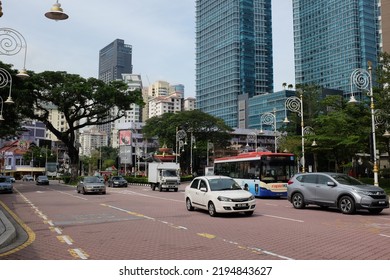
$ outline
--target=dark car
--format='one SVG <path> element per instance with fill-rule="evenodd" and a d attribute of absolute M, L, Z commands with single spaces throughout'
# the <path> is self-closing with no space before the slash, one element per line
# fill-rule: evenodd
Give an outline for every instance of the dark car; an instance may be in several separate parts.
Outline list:
<path fill-rule="evenodd" d="M 49 185 L 49 180 L 47 176 L 41 175 L 42 176 L 38 176 L 36 180 L 36 184 L 39 185 Z"/>
<path fill-rule="evenodd" d="M 9 176 L 0 176 L 0 192 L 8 193 L 12 193 L 13 191 L 13 185 L 11 180 Z"/>
<path fill-rule="evenodd" d="M 81 193 L 85 194 L 90 193 L 97 193 L 106 194 L 106 187 L 104 183 L 99 178 L 95 176 L 87 176 L 82 179 L 79 182 L 77 186 L 77 193 Z"/>
<path fill-rule="evenodd" d="M 128 182 L 121 176 L 112 176 L 108 181 L 108 186 L 111 187 L 126 187 L 128 186 Z"/>
<path fill-rule="evenodd" d="M 377 186 L 366 184 L 346 174 L 336 173 L 317 172 L 315 173 L 304 173 L 296 174 L 288 181 L 287 190 L 288 199 L 292 204 L 294 208 L 300 209 L 310 204 L 318 205 L 324 208 L 329 207 L 336 207 L 344 214 L 351 214 L 360 209 L 366 209 L 371 213 L 378 214 L 384 209 L 389 207 L 389 198 L 383 189 Z"/>

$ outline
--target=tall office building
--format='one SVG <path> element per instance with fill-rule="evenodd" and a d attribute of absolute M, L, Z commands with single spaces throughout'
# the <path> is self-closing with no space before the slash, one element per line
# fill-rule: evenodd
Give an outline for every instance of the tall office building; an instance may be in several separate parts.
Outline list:
<path fill-rule="evenodd" d="M 117 39 L 99 51 L 99 79 L 107 83 L 114 80 L 122 79 L 122 74 L 131 74 L 133 69 L 132 62 L 132 46 L 124 43 L 125 40 Z"/>
<path fill-rule="evenodd" d="M 196 0 L 196 89 L 197 109 L 223 119 L 231 127 L 246 126 L 246 122 L 240 122 L 238 99 L 240 95 L 246 94 L 251 97 L 273 91 L 273 68 L 271 0 Z"/>
<path fill-rule="evenodd" d="M 368 61 L 372 62 L 375 69 L 379 52 L 379 9 L 378 0 L 345 0 L 341 1 L 329 0 L 293 0 L 293 19 L 296 84 L 314 84 L 327 88 L 341 90 L 347 94 L 351 93 L 351 85 L 350 78 L 353 71 L 358 68 L 368 69 Z"/>

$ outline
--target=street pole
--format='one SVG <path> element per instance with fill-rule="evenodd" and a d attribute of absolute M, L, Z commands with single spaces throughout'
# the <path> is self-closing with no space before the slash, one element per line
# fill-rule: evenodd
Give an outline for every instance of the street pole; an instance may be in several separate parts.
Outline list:
<path fill-rule="evenodd" d="M 375 108 L 373 96 L 372 75 L 372 65 L 370 61 L 369 60 L 368 66 L 370 85 L 369 94 L 370 98 L 371 118 L 372 134 L 373 158 L 374 164 L 373 168 L 374 178 L 374 185 L 377 186 L 379 185 L 378 178 L 378 168 L 376 150 L 376 144 L 375 123 Z"/>
<path fill-rule="evenodd" d="M 304 136 L 304 126 L 303 105 L 303 94 L 301 90 L 300 95 L 300 97 L 293 96 L 286 99 L 285 104 L 285 118 L 284 123 L 288 123 L 289 121 L 287 117 L 287 109 L 293 112 L 296 112 L 301 118 L 301 137 L 302 155 L 301 159 L 302 169 L 302 173 L 305 173 L 305 157 Z"/>

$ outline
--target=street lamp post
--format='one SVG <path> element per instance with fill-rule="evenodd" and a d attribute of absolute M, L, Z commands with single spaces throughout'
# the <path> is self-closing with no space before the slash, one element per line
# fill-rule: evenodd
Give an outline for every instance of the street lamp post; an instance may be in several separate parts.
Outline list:
<path fill-rule="evenodd" d="M 191 176 L 193 173 L 193 151 L 194 147 L 196 150 L 196 146 L 195 142 L 196 140 L 194 135 L 193 137 L 193 133 L 191 130 L 190 150 L 190 172 Z"/>
<path fill-rule="evenodd" d="M 354 96 L 353 85 L 360 89 L 367 89 L 368 91 L 367 96 L 370 97 L 371 122 L 372 144 L 372 152 L 374 164 L 373 168 L 374 178 L 374 185 L 377 186 L 379 185 L 378 180 L 378 167 L 376 151 L 376 147 L 375 118 L 375 108 L 373 95 L 372 76 L 372 64 L 369 60 L 368 65 L 368 71 L 364 69 L 359 68 L 354 70 L 351 75 L 351 96 L 349 102 L 353 103 L 357 102 Z"/>
<path fill-rule="evenodd" d="M 301 161 L 302 167 L 302 173 L 306 172 L 305 171 L 305 157 L 304 136 L 304 128 L 303 107 L 303 94 L 301 90 L 300 95 L 300 97 L 293 96 L 286 99 L 285 104 L 285 118 L 284 123 L 288 123 L 289 121 L 287 117 L 287 109 L 293 112 L 296 112 L 301 118 L 301 135 L 302 155 Z"/>
<path fill-rule="evenodd" d="M 180 130 L 176 129 L 176 155 L 175 159 L 176 158 L 175 162 L 178 163 L 178 154 L 180 151 L 181 147 L 184 145 L 182 140 L 186 138 L 187 136 L 186 132 L 184 130 Z"/>
<path fill-rule="evenodd" d="M 22 34 L 15 30 L 10 28 L 0 28 L 0 39 L 2 43 L 0 45 L 0 55 L 9 55 L 7 56 L 15 55 L 20 52 L 20 51 L 23 47 L 25 49 L 24 58 L 23 69 L 19 70 L 17 76 L 21 78 L 25 78 L 29 77 L 26 70 L 27 45 L 26 41 Z"/>
<path fill-rule="evenodd" d="M 277 139 L 276 120 L 276 109 L 274 108 L 273 112 L 269 112 L 262 114 L 260 119 L 261 125 L 260 135 L 264 133 L 263 128 L 263 124 L 272 126 L 274 130 L 274 144 L 275 154 L 277 151 Z"/>

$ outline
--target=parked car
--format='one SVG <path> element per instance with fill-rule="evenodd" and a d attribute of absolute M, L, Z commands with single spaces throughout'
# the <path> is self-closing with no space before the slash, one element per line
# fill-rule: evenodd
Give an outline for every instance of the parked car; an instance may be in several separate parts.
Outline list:
<path fill-rule="evenodd" d="M 250 192 L 243 190 L 235 180 L 226 176 L 201 176 L 193 179 L 193 181 L 185 188 L 185 201 L 187 210 L 192 211 L 196 208 L 207 210 L 210 216 L 215 216 L 219 213 L 229 213 L 242 212 L 249 216 L 253 214 L 256 206 L 256 201 L 254 196 Z"/>
<path fill-rule="evenodd" d="M 43 175 L 39 176 L 38 176 L 36 180 L 36 184 L 39 185 L 49 185 L 49 180 L 47 176 Z"/>
<path fill-rule="evenodd" d="M 16 182 L 16 181 L 14 177 L 12 176 L 8 176 L 13 184 L 14 183 Z"/>
<path fill-rule="evenodd" d="M 351 214 L 360 209 L 366 209 L 371 213 L 379 214 L 384 209 L 389 207 L 389 198 L 383 189 L 377 186 L 365 184 L 354 178 L 345 174 L 335 173 L 318 172 L 316 173 L 302 173 L 296 174 L 288 181 L 287 190 L 288 199 L 292 204 L 294 208 L 301 209 L 310 204 L 314 204 L 323 207 L 336 207 L 344 214 Z"/>
<path fill-rule="evenodd" d="M 112 176 L 108 181 L 108 187 L 126 187 L 128 186 L 128 182 L 121 176 Z"/>
<path fill-rule="evenodd" d="M 86 176 L 79 181 L 77 185 L 77 193 L 81 193 L 80 192 L 84 194 L 89 193 L 97 193 L 106 194 L 106 187 L 104 183 L 104 182 L 99 181 L 101 180 L 96 176 Z"/>
<path fill-rule="evenodd" d="M 12 193 L 13 191 L 13 186 L 12 182 L 10 178 L 10 176 L 0 176 L 0 192 L 8 193 Z"/>
<path fill-rule="evenodd" d="M 25 175 L 22 177 L 22 181 L 34 181 L 34 178 L 30 175 Z"/>

